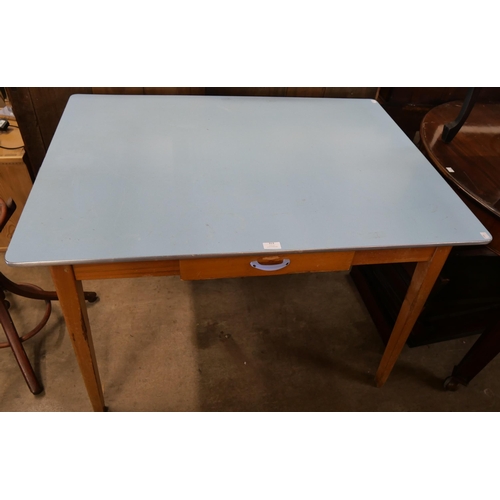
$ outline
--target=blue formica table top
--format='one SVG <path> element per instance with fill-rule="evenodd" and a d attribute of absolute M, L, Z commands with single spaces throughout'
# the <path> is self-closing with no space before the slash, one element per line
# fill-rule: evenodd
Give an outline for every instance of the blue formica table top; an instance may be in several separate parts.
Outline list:
<path fill-rule="evenodd" d="M 370 99 L 333 99 L 254 97 L 73 95 L 68 102 L 6 254 L 9 265 L 47 265 L 151 260 L 284 252 L 304 252 L 482 244 L 492 240 L 489 233 L 377 102 Z"/>

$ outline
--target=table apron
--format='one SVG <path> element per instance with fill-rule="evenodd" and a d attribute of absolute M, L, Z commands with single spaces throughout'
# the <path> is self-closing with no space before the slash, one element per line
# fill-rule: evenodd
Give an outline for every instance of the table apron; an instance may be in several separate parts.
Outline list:
<path fill-rule="evenodd" d="M 265 276 L 285 274 L 316 272 L 343 271 L 349 270 L 352 265 L 360 265 L 407 262 L 422 262 L 430 260 L 436 247 L 348 251 L 330 252 L 311 252 L 307 253 L 251 255 L 234 257 L 224 257 L 193 259 L 106 263 L 98 264 L 77 264 L 73 265 L 76 280 L 88 280 L 180 275 L 183 280 L 191 280 L 254 276 Z M 250 262 L 268 259 L 290 259 L 290 265 L 281 270 L 269 272 L 251 267 Z"/>

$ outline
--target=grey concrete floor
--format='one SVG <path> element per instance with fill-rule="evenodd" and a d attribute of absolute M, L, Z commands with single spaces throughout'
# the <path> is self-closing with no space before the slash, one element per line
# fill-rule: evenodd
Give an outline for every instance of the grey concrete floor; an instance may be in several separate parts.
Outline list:
<path fill-rule="evenodd" d="M 441 390 L 443 381 L 475 341 L 474 337 L 414 348 L 405 347 L 386 385 L 378 390 L 374 385 L 374 376 L 383 351 L 383 345 L 348 273 L 321 273 L 260 278 L 183 282 L 177 277 L 149 278 L 84 282 L 84 288 L 99 293 L 100 301 L 89 306 L 89 315 L 106 402 L 111 411 L 496 411 L 500 408 L 500 360 L 496 359 L 465 388 L 453 393 Z M 34 396 L 30 393 L 9 349 L 0 350 L 0 411 L 91 411 L 90 406 L 58 304 L 54 301 L 52 316 L 43 331 L 23 345 L 45 388 L 42 394 Z M 12 315 L 21 333 L 29 330 L 43 314 L 44 306 L 41 302 L 10 296 Z M 53 288 L 48 270 L 43 268 L 8 268 L 1 257 L 0 270 L 14 281 L 34 283 L 48 290 Z"/>

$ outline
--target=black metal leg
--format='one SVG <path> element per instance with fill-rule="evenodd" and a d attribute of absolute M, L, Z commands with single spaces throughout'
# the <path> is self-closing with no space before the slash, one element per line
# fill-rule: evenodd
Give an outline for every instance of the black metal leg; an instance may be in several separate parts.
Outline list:
<path fill-rule="evenodd" d="M 461 128 L 468 117 L 473 107 L 477 100 L 481 88 L 470 88 L 467 94 L 459 114 L 457 118 L 453 121 L 449 123 L 444 125 L 442 140 L 446 143 L 451 142 Z"/>

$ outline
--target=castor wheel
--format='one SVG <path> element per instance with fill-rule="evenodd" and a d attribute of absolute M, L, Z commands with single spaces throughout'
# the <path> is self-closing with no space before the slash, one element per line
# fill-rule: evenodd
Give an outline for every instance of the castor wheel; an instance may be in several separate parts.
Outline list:
<path fill-rule="evenodd" d="M 9 301 L 5 300 L 4 299 L 4 303 L 7 310 L 9 310 L 11 305 Z"/>
<path fill-rule="evenodd" d="M 99 301 L 100 300 L 96 293 L 94 292 L 85 292 L 84 294 L 85 300 L 89 302 L 90 303 L 95 303 Z"/>
<path fill-rule="evenodd" d="M 444 390 L 451 391 L 457 391 L 459 387 L 459 382 L 455 377 L 451 376 L 449 376 L 449 377 L 445 379 L 443 386 Z"/>

